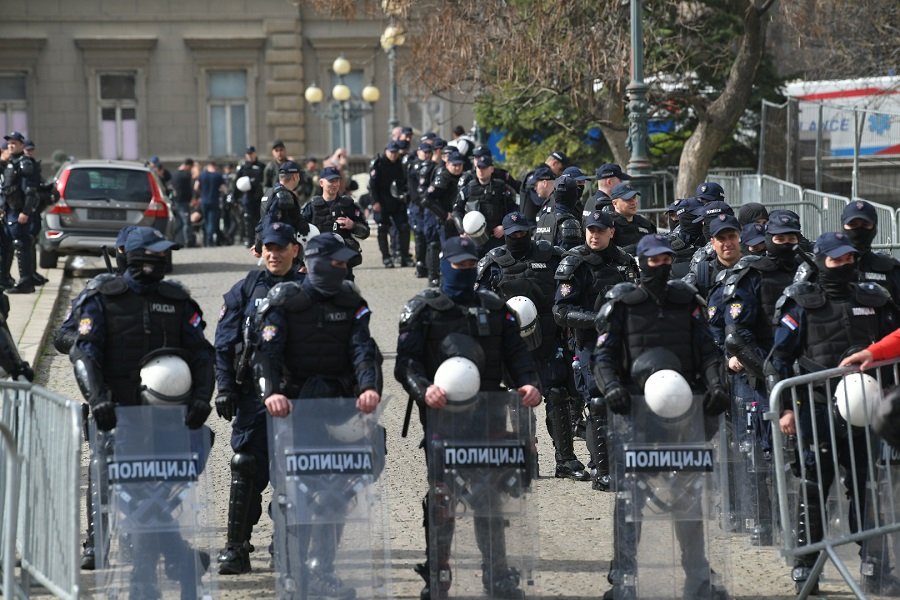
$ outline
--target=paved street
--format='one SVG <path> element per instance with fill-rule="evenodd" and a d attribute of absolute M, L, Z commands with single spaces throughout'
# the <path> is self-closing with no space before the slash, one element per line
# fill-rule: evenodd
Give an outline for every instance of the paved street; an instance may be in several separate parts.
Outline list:
<path fill-rule="evenodd" d="M 392 374 L 398 315 L 404 302 L 422 288 L 423 280 L 414 279 L 411 269 L 386 270 L 381 266 L 374 239 L 364 242 L 365 264 L 357 270 L 358 282 L 373 311 L 372 331 L 385 355 L 385 395 L 391 398 L 383 419 L 388 431 L 388 458 L 386 475 L 389 497 L 393 597 L 417 599 L 422 583 L 411 567 L 425 558 L 420 503 L 425 490 L 423 455 L 417 447 L 422 435 L 418 422 L 414 417 L 410 437 L 402 440 L 400 433 L 406 398 Z M 590 484 L 544 477 L 537 481 L 532 499 L 536 505 L 540 534 L 540 585 L 545 596 L 563 598 L 598 598 L 607 587 L 605 575 L 612 548 L 611 529 L 612 495 L 590 491 Z M 212 340 L 223 293 L 255 263 L 242 247 L 182 250 L 176 254 L 174 278 L 186 283 L 205 311 L 208 338 Z M 785 566 L 774 548 L 752 549 L 743 538 L 730 544 L 730 566 L 734 580 L 728 588 L 736 598 L 788 598 L 792 589 Z M 273 575 L 268 566 L 267 547 L 272 537 L 266 517 L 254 531 L 253 542 L 257 549 L 252 556 L 253 574 L 219 578 L 220 598 L 274 597 Z M 224 541 L 229 489 L 229 425 L 213 413 L 208 422 L 218 436 L 207 471 L 212 475 L 215 503 L 207 510 L 217 535 L 213 550 L 218 550 Z M 48 344 L 42 356 L 38 382 L 67 396 L 80 397 L 67 357 L 59 356 Z M 538 411 L 538 432 L 542 474 L 552 473 L 552 450 L 543 423 L 543 410 Z M 72 295 L 84 286 L 86 279 L 76 276 L 63 282 L 62 295 Z M 52 317 L 51 326 L 58 324 L 68 303 L 64 301 Z M 588 460 L 583 441 L 575 448 L 582 459 Z M 93 577 L 84 576 L 83 585 L 90 591 Z"/>

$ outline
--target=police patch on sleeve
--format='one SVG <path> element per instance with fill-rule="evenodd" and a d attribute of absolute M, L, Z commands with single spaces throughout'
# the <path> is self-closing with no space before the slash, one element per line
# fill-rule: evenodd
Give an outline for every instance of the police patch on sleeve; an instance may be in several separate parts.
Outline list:
<path fill-rule="evenodd" d="M 82 318 L 79 322 L 78 329 L 78 333 L 83 336 L 87 335 L 92 331 L 93 323 L 91 318 Z"/>
<path fill-rule="evenodd" d="M 707 315 L 709 320 L 712 320 L 715 316 L 717 310 L 717 306 L 708 306 L 707 311 Z"/>
<path fill-rule="evenodd" d="M 599 335 L 597 339 L 596 346 L 598 347 L 602 346 L 605 342 L 608 336 L 608 333 L 604 333 Z"/>
<path fill-rule="evenodd" d="M 227 309 L 226 305 L 224 304 L 223 304 L 220 309 L 219 314 L 219 320 L 220 320 L 225 316 Z"/>
<path fill-rule="evenodd" d="M 566 297 L 572 293 L 572 285 L 568 283 L 564 283 L 559 286 L 559 292 L 561 297 Z"/>
<path fill-rule="evenodd" d="M 277 333 L 278 328 L 274 325 L 267 325 L 263 327 L 261 335 L 262 339 L 267 342 L 271 341 Z"/>
<path fill-rule="evenodd" d="M 742 310 L 742 303 L 737 302 L 729 304 L 729 313 L 732 319 L 736 319 L 741 314 Z"/>

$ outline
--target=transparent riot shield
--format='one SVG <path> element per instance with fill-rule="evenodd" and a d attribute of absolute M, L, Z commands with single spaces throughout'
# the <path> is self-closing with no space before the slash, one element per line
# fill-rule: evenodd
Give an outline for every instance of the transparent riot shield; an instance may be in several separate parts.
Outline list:
<path fill-rule="evenodd" d="M 270 471 L 273 488 L 274 553 L 278 598 L 300 600 L 319 597 L 350 598 L 390 598 L 388 542 L 386 523 L 388 512 L 381 475 L 384 467 L 385 434 L 375 414 L 365 415 L 356 409 L 356 398 L 295 399 L 288 417 L 268 417 Z"/>
<path fill-rule="evenodd" d="M 480 393 L 475 403 L 464 409 L 429 410 L 426 422 L 426 444 L 429 484 L 426 532 L 428 548 L 429 585 L 433 597 L 478 597 L 487 592 L 488 596 L 510 598 L 539 595 L 535 567 L 538 554 L 537 517 L 531 511 L 529 492 L 535 468 L 535 451 L 532 432 L 532 410 L 522 405 L 520 396 L 516 392 Z"/>
<path fill-rule="evenodd" d="M 614 544 L 614 557 L 609 577 L 614 586 L 614 597 L 618 600 L 638 598 L 725 598 L 725 581 L 729 572 L 728 536 L 713 537 L 710 532 L 720 532 L 716 507 L 723 505 L 715 481 L 717 462 L 712 441 L 718 427 L 719 418 L 706 419 L 701 409 L 702 397 L 695 397 L 688 411 L 676 418 L 660 418 L 648 408 L 642 396 L 634 396 L 630 416 L 610 414 L 610 434 L 616 490 Z"/>
<path fill-rule="evenodd" d="M 210 530 L 205 521 L 209 497 L 206 478 L 203 474 L 212 442 L 212 431 L 205 426 L 192 431 L 184 425 L 185 407 L 134 406 L 116 408 L 117 426 L 111 433 L 92 431 L 92 483 L 95 511 L 96 584 L 98 597 L 139 599 L 178 598 L 185 600 L 211 598 L 214 592 L 212 577 L 208 574 Z"/>

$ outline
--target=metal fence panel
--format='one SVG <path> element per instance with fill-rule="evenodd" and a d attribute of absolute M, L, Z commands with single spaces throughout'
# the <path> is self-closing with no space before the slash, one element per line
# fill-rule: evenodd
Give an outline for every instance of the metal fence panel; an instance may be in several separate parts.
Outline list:
<path fill-rule="evenodd" d="M 19 481 L 20 488 L 19 505 L 28 509 L 20 511 L 17 530 L 17 546 L 21 559 L 22 589 L 29 590 L 32 579 L 60 598 L 74 599 L 79 597 L 79 524 L 81 440 L 81 404 L 35 385 L 12 382 L 1 382 L 0 387 L 1 394 L 0 419 L 13 433 L 16 440 L 18 453 L 24 460 Z"/>
<path fill-rule="evenodd" d="M 842 221 L 841 217 L 843 209 L 850 201 L 846 198 L 841 196 L 814 191 L 807 189 L 803 191 L 803 201 L 811 203 L 817 206 L 821 209 L 823 232 L 838 231 L 842 230 Z"/>
<path fill-rule="evenodd" d="M 0 423 L 0 479 L 3 483 L 3 491 L 0 495 L 0 591 L 4 598 L 13 598 L 16 589 L 15 574 L 15 542 L 17 526 L 20 467 L 21 459 L 17 452 L 15 439 L 11 431 L 5 426 Z"/>
<path fill-rule="evenodd" d="M 894 208 L 883 204 L 867 201 L 875 208 L 878 219 L 878 223 L 877 232 L 872 244 L 883 244 L 892 246 L 898 244 L 897 225 L 894 216 L 895 212 Z M 851 202 L 866 201 L 862 198 L 853 198 Z"/>

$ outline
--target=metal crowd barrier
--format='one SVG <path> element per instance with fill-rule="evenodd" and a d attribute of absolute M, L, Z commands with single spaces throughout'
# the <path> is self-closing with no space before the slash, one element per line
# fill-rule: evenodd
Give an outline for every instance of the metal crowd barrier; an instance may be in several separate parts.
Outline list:
<path fill-rule="evenodd" d="M 33 580 L 58 598 L 75 599 L 79 598 L 79 554 L 81 438 L 81 407 L 79 402 L 61 396 L 39 386 L 16 382 L 0 382 L 0 423 L 10 430 L 15 441 L 18 454 L 23 460 L 18 481 L 18 505 L 24 508 L 19 512 L 15 543 L 21 560 L 21 594 L 26 597 Z M 4 560 L 10 559 L 4 550 Z"/>
<path fill-rule="evenodd" d="M 17 514 L 19 489 L 18 485 L 20 473 L 19 469 L 21 460 L 17 452 L 15 439 L 11 431 L 5 426 L 0 423 L 0 457 L 4 458 L 0 467 L 0 481 L 3 481 L 3 493 L 0 497 L 0 590 L 4 598 L 13 598 L 15 587 L 15 542 L 17 523 Z"/>
<path fill-rule="evenodd" d="M 851 367 L 824 370 L 790 378 L 777 383 L 770 395 L 770 410 L 764 417 L 772 422 L 772 444 L 779 517 L 784 532 L 782 554 L 788 559 L 817 554 L 806 584 L 797 597 L 801 599 L 807 597 L 823 571 L 826 561 L 830 561 L 856 598 L 867 598 L 839 551 L 842 547 L 857 543 L 870 549 L 863 557 L 863 566 L 889 563 L 885 536 L 900 531 L 900 497 L 894 498 L 900 479 L 900 452 L 893 450 L 875 434 L 871 427 L 871 410 L 880 399 L 865 395 L 861 382 L 855 390 L 864 396 L 863 426 L 853 428 L 840 416 L 839 403 L 845 400 L 834 398 L 836 385 L 857 370 Z M 898 383 L 898 360 L 876 363 L 868 373 L 875 373 L 880 388 Z M 794 409 L 797 426 L 797 437 L 783 435 L 779 426 L 779 417 L 784 406 Z M 809 411 L 819 411 L 818 418 L 812 418 L 805 432 L 800 426 L 799 403 L 809 403 Z M 799 518 L 802 514 L 808 527 L 803 543 L 798 543 Z M 817 527 L 822 534 L 820 540 L 812 542 L 810 532 Z M 831 479 L 830 490 L 823 484 L 823 480 Z M 822 510 L 810 510 L 811 503 Z"/>

